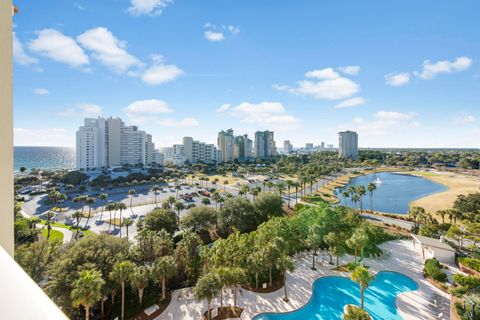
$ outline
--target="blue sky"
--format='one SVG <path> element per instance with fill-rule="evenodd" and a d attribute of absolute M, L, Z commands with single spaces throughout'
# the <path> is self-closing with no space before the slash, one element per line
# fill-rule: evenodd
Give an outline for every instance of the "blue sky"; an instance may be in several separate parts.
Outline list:
<path fill-rule="evenodd" d="M 194 0 L 80 0 L 76 1 L 58 0 L 33 1 L 16 0 L 20 12 L 14 19 L 15 145 L 74 145 L 76 130 L 86 116 L 119 116 L 129 124 L 136 124 L 153 135 L 158 147 L 181 142 L 183 135 L 215 144 L 218 131 L 232 127 L 237 134 L 250 134 L 259 129 L 274 129 L 278 147 L 287 138 L 297 147 L 309 142 L 337 144 L 337 132 L 345 129 L 358 130 L 360 147 L 479 147 L 480 135 L 480 1 L 405 0 L 401 1 L 354 1 Z"/>

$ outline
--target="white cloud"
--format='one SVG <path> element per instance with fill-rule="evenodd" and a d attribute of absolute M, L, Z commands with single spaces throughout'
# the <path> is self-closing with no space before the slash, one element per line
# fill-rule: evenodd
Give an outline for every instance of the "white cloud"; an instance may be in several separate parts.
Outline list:
<path fill-rule="evenodd" d="M 373 116 L 376 118 L 383 121 L 405 121 L 413 119 L 416 115 L 415 113 L 404 113 L 392 111 L 379 111 Z"/>
<path fill-rule="evenodd" d="M 406 72 L 402 72 L 400 73 L 392 73 L 385 75 L 385 79 L 387 84 L 391 86 L 402 86 L 408 84 L 410 81 L 410 74 Z"/>
<path fill-rule="evenodd" d="M 229 25 L 228 28 L 229 31 L 234 35 L 238 34 L 239 32 L 240 34 L 240 30 L 238 26 Z"/>
<path fill-rule="evenodd" d="M 34 94 L 39 95 L 47 95 L 49 94 L 49 90 L 44 88 L 36 88 L 33 90 Z"/>
<path fill-rule="evenodd" d="M 240 29 L 238 26 L 230 25 L 222 25 L 218 27 L 214 24 L 208 22 L 204 24 L 204 28 L 210 29 L 204 32 L 204 37 L 209 41 L 215 42 L 219 42 L 225 40 L 226 40 L 228 34 L 235 36 L 236 35 L 240 33 Z"/>
<path fill-rule="evenodd" d="M 78 10 L 84 11 L 87 9 L 79 3 L 77 2 L 75 2 L 74 5 Z"/>
<path fill-rule="evenodd" d="M 146 70 L 145 70 L 141 76 L 142 81 L 147 84 L 152 85 L 159 85 L 174 80 L 180 76 L 184 74 L 184 71 L 179 68 L 175 65 L 168 65 L 163 63 L 163 57 L 154 54 L 153 59 L 153 64 Z"/>
<path fill-rule="evenodd" d="M 466 115 L 464 116 L 460 116 L 455 118 L 454 121 L 457 124 L 470 124 L 476 122 L 476 117 L 472 115 Z"/>
<path fill-rule="evenodd" d="M 217 42 L 225 40 L 225 37 L 223 33 L 221 32 L 216 32 L 208 30 L 209 31 L 205 31 L 204 36 L 207 40 L 214 42 Z"/>
<path fill-rule="evenodd" d="M 100 116 L 102 112 L 102 108 L 100 106 L 93 104 L 79 104 L 75 106 L 70 108 L 69 108 L 64 111 L 58 113 L 58 115 L 65 117 L 76 117 L 83 118 L 92 117 L 96 117 Z"/>
<path fill-rule="evenodd" d="M 342 72 L 349 75 L 358 75 L 360 71 L 360 66 L 344 66 L 337 68 L 337 69 Z"/>
<path fill-rule="evenodd" d="M 131 5 L 128 9 L 129 13 L 135 16 L 148 15 L 153 16 L 157 16 L 161 14 L 164 8 L 168 6 L 169 4 L 174 2 L 171 0 L 130 0 Z"/>
<path fill-rule="evenodd" d="M 317 80 L 304 80 L 297 82 L 297 86 L 293 87 L 282 85 L 273 85 L 274 89 L 288 92 L 293 94 L 302 95 L 308 95 L 321 100 L 336 100 L 349 98 L 360 91 L 360 87 L 358 83 L 348 78 L 341 76 L 331 68 L 325 68 L 306 72 L 305 75 L 308 78 L 314 78 Z"/>
<path fill-rule="evenodd" d="M 361 117 L 354 118 L 351 124 L 339 126 L 341 130 L 352 129 L 356 131 L 361 135 L 368 136 L 384 136 L 392 134 L 405 129 L 412 129 L 420 127 L 420 123 L 415 119 L 417 115 L 413 112 L 405 113 L 393 111 L 379 111 L 373 115 L 373 119 L 367 120 Z"/>
<path fill-rule="evenodd" d="M 110 68 L 115 72 L 119 73 L 123 73 L 134 66 L 141 66 L 141 62 L 135 57 L 126 51 L 126 43 L 117 39 L 107 28 L 99 27 L 92 29 L 86 31 L 77 37 L 77 41 L 86 49 L 92 52 L 93 58 Z"/>
<path fill-rule="evenodd" d="M 17 37 L 15 32 L 13 32 L 13 57 L 15 62 L 22 65 L 26 65 L 35 64 L 39 61 L 35 58 L 30 56 L 25 52 L 23 44 L 21 43 Z"/>
<path fill-rule="evenodd" d="M 178 120 L 173 118 L 162 118 L 161 115 L 175 112 L 165 101 L 154 99 L 150 99 L 148 100 L 143 100 L 135 101 L 123 109 L 129 122 L 138 125 L 150 125 L 168 127 L 194 127 L 199 125 L 199 122 L 193 118 L 186 118 Z"/>
<path fill-rule="evenodd" d="M 340 78 L 340 75 L 331 68 L 324 68 L 326 69 L 322 69 L 309 71 L 304 75 L 308 78 L 327 79 L 336 79 Z"/>
<path fill-rule="evenodd" d="M 336 105 L 335 106 L 336 109 L 348 108 L 357 106 L 362 105 L 366 102 L 366 101 L 367 100 L 362 97 L 356 97 L 354 98 L 348 99 L 341 102 Z"/>
<path fill-rule="evenodd" d="M 168 113 L 172 113 L 173 109 L 165 102 L 161 100 L 155 99 L 150 99 L 148 100 L 142 100 L 136 101 L 128 105 L 123 111 L 130 114 L 151 114 Z"/>
<path fill-rule="evenodd" d="M 44 56 L 48 57 L 53 60 L 67 64 L 73 67 L 79 67 L 89 63 L 89 59 L 80 46 L 71 38 L 54 29 L 44 29 L 36 32 L 37 38 L 29 42 L 28 47 L 30 50 Z"/>
<path fill-rule="evenodd" d="M 231 104 L 223 104 L 223 105 L 216 109 L 217 114 L 218 113 L 222 113 L 225 112 L 229 110 L 231 106 Z"/>
<path fill-rule="evenodd" d="M 423 66 L 423 70 L 420 72 L 415 72 L 415 75 L 421 78 L 426 80 L 434 78 L 437 74 L 442 73 L 447 73 L 460 72 L 468 69 L 472 64 L 472 59 L 465 57 L 459 57 L 452 61 L 444 60 L 433 63 L 428 60 L 424 61 Z"/>
<path fill-rule="evenodd" d="M 17 146 L 74 146 L 73 135 L 62 128 L 23 128 L 14 128 L 14 144 Z"/>
<path fill-rule="evenodd" d="M 227 109 L 225 104 L 218 109 L 224 109 L 223 113 L 238 119 L 242 123 L 265 128 L 269 128 L 279 130 L 286 130 L 296 128 L 300 125 L 300 120 L 289 114 L 283 105 L 277 102 L 262 102 L 257 104 L 245 102 L 235 106 L 229 106 Z"/>

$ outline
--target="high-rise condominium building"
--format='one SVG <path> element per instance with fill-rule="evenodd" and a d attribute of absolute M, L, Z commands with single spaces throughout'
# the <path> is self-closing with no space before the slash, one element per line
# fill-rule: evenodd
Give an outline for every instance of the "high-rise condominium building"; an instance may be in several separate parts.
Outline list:
<path fill-rule="evenodd" d="M 320 144 L 321 149 L 325 149 L 325 142 L 321 142 L 321 146 Z"/>
<path fill-rule="evenodd" d="M 293 147 L 289 140 L 285 140 L 283 143 L 283 150 L 284 154 L 291 154 L 293 150 Z"/>
<path fill-rule="evenodd" d="M 265 159 L 276 155 L 277 153 L 274 138 L 274 132 L 270 131 L 256 131 L 255 134 L 255 148 L 254 146 L 255 157 L 259 159 Z"/>
<path fill-rule="evenodd" d="M 224 162 L 230 162 L 234 160 L 234 139 L 233 130 L 231 129 L 226 130 L 228 131 L 221 130 L 218 134 L 217 144 L 219 152 L 219 162 L 223 163 Z"/>
<path fill-rule="evenodd" d="M 135 126 L 127 126 L 118 118 L 99 118 L 95 119 L 87 117 L 84 121 L 84 125 L 79 128 L 76 134 L 76 164 L 77 170 L 90 170 L 97 168 L 120 166 L 126 164 L 132 165 L 141 164 L 146 165 L 151 164 L 153 155 L 154 146 L 151 135 L 146 134 L 145 131 L 141 131 Z"/>
<path fill-rule="evenodd" d="M 344 132 L 339 132 L 339 158 L 349 158 L 356 159 L 358 156 L 358 136 L 356 132 L 352 131 L 346 131 Z"/>
<path fill-rule="evenodd" d="M 185 159 L 192 163 L 196 163 L 200 162 L 207 163 L 215 163 L 217 159 L 217 155 L 216 148 L 213 144 L 209 144 L 195 140 L 191 137 L 183 137 L 183 150 L 185 157 Z"/>
<path fill-rule="evenodd" d="M 252 140 L 248 138 L 248 134 L 246 134 L 242 136 L 236 136 L 234 139 L 234 159 L 240 161 L 244 161 L 252 157 Z"/>
<path fill-rule="evenodd" d="M 313 150 L 314 145 L 312 144 L 314 143 L 306 143 L 305 146 L 306 150 L 311 151 L 309 150 Z"/>

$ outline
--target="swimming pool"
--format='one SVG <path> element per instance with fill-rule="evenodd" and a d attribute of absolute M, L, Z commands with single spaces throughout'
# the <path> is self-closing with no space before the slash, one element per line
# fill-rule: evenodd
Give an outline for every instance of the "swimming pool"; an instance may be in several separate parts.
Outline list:
<path fill-rule="evenodd" d="M 315 281 L 313 287 L 313 294 L 309 302 L 303 307 L 297 310 L 286 313 L 266 313 L 255 316 L 253 320 L 327 320 L 342 319 L 343 309 L 346 304 L 360 305 L 360 290 L 358 284 L 345 277 L 332 276 L 328 277 L 323 277 Z M 371 282 L 370 286 L 365 292 L 365 309 L 372 316 L 374 320 L 395 320 L 402 319 L 398 313 L 396 307 L 396 296 L 401 293 L 415 290 L 419 287 L 412 279 L 400 273 L 388 271 L 382 271 L 377 274 L 375 280 Z"/>

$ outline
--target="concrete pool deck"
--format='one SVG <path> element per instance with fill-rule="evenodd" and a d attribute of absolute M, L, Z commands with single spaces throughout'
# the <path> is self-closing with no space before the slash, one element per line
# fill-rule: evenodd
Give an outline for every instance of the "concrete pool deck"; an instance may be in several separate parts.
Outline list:
<path fill-rule="evenodd" d="M 400 294 L 396 301 L 399 312 L 403 319 L 449 319 L 448 311 L 450 304 L 449 295 L 434 287 L 423 278 L 423 261 L 420 254 L 413 246 L 412 240 L 396 240 L 380 245 L 388 254 L 380 258 L 372 259 L 365 259 L 365 264 L 370 266 L 370 270 L 376 273 L 383 270 L 396 271 L 412 278 L 419 286 L 418 290 Z M 274 312 L 286 312 L 296 310 L 308 302 L 312 293 L 312 285 L 315 280 L 324 276 L 344 276 L 349 277 L 347 273 L 332 270 L 330 265 L 323 266 L 317 265 L 317 271 L 311 271 L 311 255 L 305 252 L 299 254 L 295 257 L 296 267 L 295 271 L 287 275 L 288 294 L 290 301 L 287 303 L 283 301 L 284 292 L 283 288 L 271 293 L 261 294 L 242 289 L 239 293 L 237 302 L 239 306 L 245 308 L 241 318 L 243 320 L 251 319 L 259 313 Z M 202 313 L 206 311 L 206 302 L 197 302 L 192 298 L 179 300 L 178 296 L 174 293 L 172 301 L 167 308 L 156 320 L 201 319 Z M 224 304 L 234 304 L 231 292 L 224 294 Z M 440 316 L 433 303 L 434 298 L 446 311 Z M 352 261 L 354 257 L 346 256 L 340 260 L 344 263 Z M 219 306 L 221 301 L 217 298 L 212 301 L 212 307 Z M 318 256 L 328 262 L 328 256 L 325 252 Z"/>

